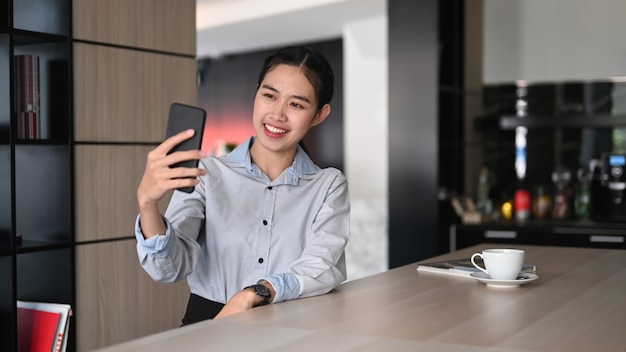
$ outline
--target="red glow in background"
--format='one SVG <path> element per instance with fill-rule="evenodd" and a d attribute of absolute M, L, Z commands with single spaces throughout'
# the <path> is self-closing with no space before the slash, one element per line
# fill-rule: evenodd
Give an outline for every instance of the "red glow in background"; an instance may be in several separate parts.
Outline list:
<path fill-rule="evenodd" d="M 201 149 L 207 153 L 219 156 L 226 151 L 225 148 L 226 144 L 239 145 L 251 136 L 255 134 L 252 124 L 252 118 L 250 115 L 232 114 L 228 114 L 228 116 L 209 116 L 207 113 L 207 118 L 205 126 Z"/>

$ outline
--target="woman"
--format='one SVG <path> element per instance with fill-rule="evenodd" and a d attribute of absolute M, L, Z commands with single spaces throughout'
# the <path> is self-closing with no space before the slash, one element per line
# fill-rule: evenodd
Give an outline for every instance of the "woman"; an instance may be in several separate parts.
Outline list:
<path fill-rule="evenodd" d="M 191 293 L 183 325 L 207 319 L 223 317 L 260 305 L 327 293 L 346 279 L 344 250 L 349 238 L 349 198 L 346 178 L 339 170 L 331 168 L 321 169 L 315 165 L 299 144 L 310 128 L 323 122 L 330 115 L 334 81 L 332 69 L 323 56 L 309 48 L 289 47 L 280 50 L 266 59 L 259 77 L 254 103 L 253 120 L 255 134 L 226 156 L 212 158 L 197 150 L 167 154 L 171 148 L 193 135 L 193 130 L 182 132 L 166 140 L 148 154 L 146 168 L 137 192 L 139 211 L 135 227 L 138 254 L 141 265 L 157 282 L 172 282 L 187 278 Z M 169 190 L 188 186 L 196 186 L 193 193 L 175 192 L 164 215 L 159 212 L 158 203 Z M 200 159 L 199 168 L 168 168 L 171 164 L 190 159 Z"/>

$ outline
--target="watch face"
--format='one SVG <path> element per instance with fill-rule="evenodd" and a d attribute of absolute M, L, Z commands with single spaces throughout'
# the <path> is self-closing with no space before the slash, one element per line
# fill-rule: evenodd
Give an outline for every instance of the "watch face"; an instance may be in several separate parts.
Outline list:
<path fill-rule="evenodd" d="M 255 286 L 255 288 L 256 292 L 262 296 L 267 297 L 271 296 L 270 295 L 270 291 L 266 286 L 259 284 Z"/>

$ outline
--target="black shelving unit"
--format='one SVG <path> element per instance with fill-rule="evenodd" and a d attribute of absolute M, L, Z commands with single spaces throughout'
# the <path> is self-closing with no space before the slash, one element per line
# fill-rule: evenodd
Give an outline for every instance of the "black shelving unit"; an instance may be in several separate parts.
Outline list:
<path fill-rule="evenodd" d="M 622 223 L 606 223 L 590 221 L 541 221 L 537 220 L 518 223 L 514 221 L 499 221 L 481 224 L 453 224 L 450 228 L 451 251 L 483 243 L 497 243 L 506 246 L 514 246 L 520 244 L 557 246 L 626 249 L 626 225 Z"/>
<path fill-rule="evenodd" d="M 0 10 L 0 104 L 0 351 L 17 351 L 17 300 L 63 303 L 75 306 L 74 259 L 72 95 L 71 0 L 8 0 Z M 35 55 L 39 57 L 40 107 L 39 111 L 41 132 L 38 139 L 18 138 L 15 96 L 16 67 L 14 58 L 18 55 Z M 75 336 L 71 322 L 68 350 L 75 350 Z"/>
<path fill-rule="evenodd" d="M 516 116 L 516 86 L 515 82 L 486 86 L 484 90 L 484 115 L 475 118 L 473 127 L 483 134 L 483 138 L 492 144 L 483 143 L 482 148 L 487 165 L 499 179 L 496 192 L 492 192 L 491 196 L 496 207 L 506 198 L 511 199 L 515 188 L 519 185 L 514 174 L 515 152 L 515 130 L 519 127 L 527 127 L 527 168 L 525 186 L 532 192 L 534 186 L 541 185 L 550 195 L 555 193 L 551 173 L 558 164 L 570 169 L 572 176 L 569 186 L 572 191 L 570 199 L 571 214 L 563 219 L 537 219 L 532 217 L 524 222 L 499 220 L 477 224 L 452 224 L 450 228 L 451 248 L 455 249 L 486 242 L 500 243 L 504 245 L 529 244 L 594 247 L 626 249 L 626 227 L 623 220 L 626 216 L 626 204 L 617 206 L 610 203 L 608 187 L 601 186 L 598 165 L 591 169 L 592 162 L 597 163 L 603 153 L 621 150 L 625 147 L 618 137 L 626 127 L 626 117 L 623 110 L 624 82 L 608 80 L 577 82 L 545 82 L 527 85 L 528 114 L 522 117 Z M 579 184 L 576 171 L 585 168 L 592 174 L 590 184 L 591 202 L 589 217 L 576 218 L 572 199 Z"/>

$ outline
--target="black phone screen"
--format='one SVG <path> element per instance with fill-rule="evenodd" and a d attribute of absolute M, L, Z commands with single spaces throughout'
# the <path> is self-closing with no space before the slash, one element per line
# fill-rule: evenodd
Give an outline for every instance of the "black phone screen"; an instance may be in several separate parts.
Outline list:
<path fill-rule="evenodd" d="M 177 145 L 167 153 L 170 154 L 177 151 L 192 150 L 197 150 L 201 148 L 203 134 L 206 117 L 206 112 L 203 108 L 177 103 L 173 103 L 170 107 L 166 136 L 166 139 L 178 133 L 188 129 L 193 129 L 195 132 L 194 136 Z M 171 165 L 170 168 L 181 167 L 188 167 L 192 168 L 198 166 L 198 160 L 187 160 Z M 193 186 L 177 189 L 189 193 L 193 191 Z"/>

